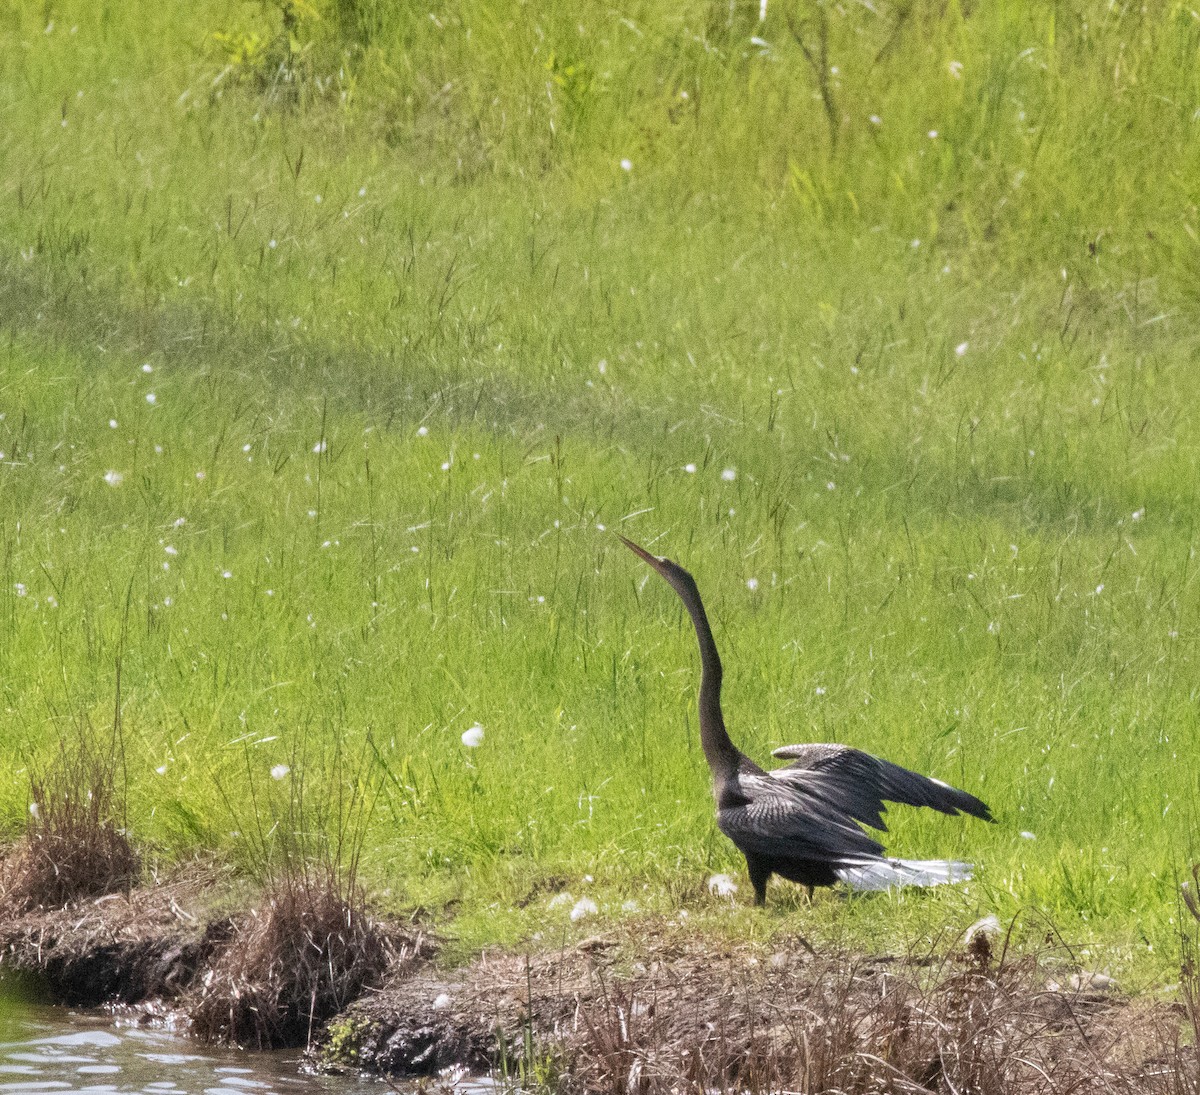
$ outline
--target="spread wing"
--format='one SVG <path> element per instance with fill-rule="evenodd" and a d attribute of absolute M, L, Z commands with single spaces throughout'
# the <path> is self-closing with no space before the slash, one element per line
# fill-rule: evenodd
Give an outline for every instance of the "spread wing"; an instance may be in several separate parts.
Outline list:
<path fill-rule="evenodd" d="M 879 858 L 883 847 L 855 824 L 851 814 L 814 789 L 799 783 L 774 778 L 774 773 L 740 773 L 736 794 L 719 805 L 718 826 L 745 854 L 771 858 L 840 862 Z"/>
<path fill-rule="evenodd" d="M 966 792 L 856 749 L 834 744 L 806 744 L 782 747 L 773 752 L 774 756 L 792 760 L 793 764 L 769 772 L 768 776 L 804 797 L 818 799 L 845 819 L 852 819 L 886 832 L 882 816 L 888 802 L 930 807 L 948 815 L 964 813 L 989 821 L 993 820 L 989 809 L 982 801 Z"/>

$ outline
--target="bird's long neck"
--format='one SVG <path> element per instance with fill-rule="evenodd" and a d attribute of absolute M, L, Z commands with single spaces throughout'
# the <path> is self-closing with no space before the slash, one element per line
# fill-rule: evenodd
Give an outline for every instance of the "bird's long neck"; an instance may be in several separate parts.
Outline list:
<path fill-rule="evenodd" d="M 681 597 L 694 625 L 700 650 L 702 671 L 698 705 L 701 743 L 707 761 L 715 779 L 719 781 L 731 776 L 736 772 L 741 755 L 730 739 L 724 723 L 720 699 L 723 669 L 706 613 L 698 596 L 681 590 Z"/>

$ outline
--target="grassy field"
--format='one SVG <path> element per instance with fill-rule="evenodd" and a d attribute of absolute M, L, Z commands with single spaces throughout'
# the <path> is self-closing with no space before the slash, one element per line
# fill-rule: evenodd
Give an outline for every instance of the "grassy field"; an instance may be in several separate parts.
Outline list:
<path fill-rule="evenodd" d="M 1169 979 L 1178 953 L 1178 883 L 1200 855 L 1200 567 L 1195 558 L 1200 452 L 1199 20 L 1186 6 L 890 4 L 846 10 L 818 3 L 444 4 L 98 4 L 0 2 L 0 826 L 15 837 L 29 812 L 29 776 L 61 746 L 112 726 L 118 663 L 130 834 L 165 862 L 208 851 L 258 868 L 285 831 L 348 831 L 361 840 L 363 877 L 393 906 L 437 909 L 464 946 L 592 930 L 547 903 L 560 889 L 596 898 L 602 919 L 687 909 L 724 930 L 761 935 L 799 925 L 814 937 L 888 948 L 951 935 L 990 911 L 1040 940 L 1048 923 L 1130 979 Z M 709 901 L 703 880 L 743 865 L 716 829 L 694 717 L 695 640 L 674 596 L 619 545 L 615 529 L 685 563 L 706 595 L 727 665 L 727 716 L 733 737 L 756 758 L 789 741 L 843 740 L 963 786 L 991 804 L 998 826 L 897 813 L 891 847 L 905 855 L 958 855 L 981 864 L 969 888 L 800 905 L 778 889 L 766 917 Z M 460 735 L 478 721 L 485 742 L 468 750 Z"/>

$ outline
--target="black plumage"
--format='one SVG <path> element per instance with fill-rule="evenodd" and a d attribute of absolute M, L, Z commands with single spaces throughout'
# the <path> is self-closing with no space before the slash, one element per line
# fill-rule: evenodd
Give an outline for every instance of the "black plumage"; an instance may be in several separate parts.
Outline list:
<path fill-rule="evenodd" d="M 696 583 L 690 573 L 673 561 L 655 556 L 623 536 L 621 541 L 654 569 L 679 595 L 692 620 L 700 647 L 702 671 L 699 693 L 700 741 L 712 774 L 719 829 L 744 853 L 757 904 L 764 905 L 767 882 L 772 873 L 809 887 L 831 885 L 840 880 L 860 889 L 880 889 L 895 885 L 929 885 L 966 880 L 971 874 L 971 865 L 950 860 L 904 860 L 885 857 L 883 846 L 860 827 L 860 823 L 885 832 L 886 802 L 929 807 L 950 815 L 966 814 L 992 821 L 988 806 L 970 794 L 861 751 L 839 744 L 802 744 L 778 748 L 773 755 L 793 761 L 784 767 L 766 772 L 734 746 L 725 728 L 720 702 L 722 666 Z"/>

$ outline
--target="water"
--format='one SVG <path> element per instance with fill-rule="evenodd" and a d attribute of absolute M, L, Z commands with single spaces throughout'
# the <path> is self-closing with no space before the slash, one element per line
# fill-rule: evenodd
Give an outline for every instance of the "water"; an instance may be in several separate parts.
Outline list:
<path fill-rule="evenodd" d="M 253 1053 L 207 1045 L 176 1034 L 115 1023 L 110 1015 L 50 1007 L 7 1006 L 0 1000 L 0 1095 L 77 1092 L 98 1095 L 137 1093 L 144 1095 L 346 1095 L 353 1090 L 360 1093 L 368 1082 L 355 1078 L 302 1074 L 299 1052 Z"/>

